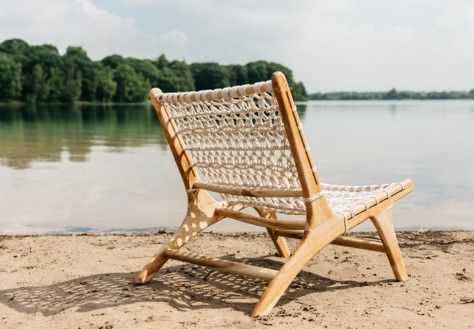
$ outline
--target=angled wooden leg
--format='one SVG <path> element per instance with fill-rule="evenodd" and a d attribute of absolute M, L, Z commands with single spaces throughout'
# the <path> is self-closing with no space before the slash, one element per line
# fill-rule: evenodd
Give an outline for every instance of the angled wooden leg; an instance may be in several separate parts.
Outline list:
<path fill-rule="evenodd" d="M 394 274 L 398 281 L 406 281 L 408 277 L 402 255 L 396 236 L 393 224 L 392 215 L 392 209 L 390 208 L 385 211 L 371 218 L 374 225 L 375 226 L 384 246 L 386 254 L 388 258 Z"/>
<path fill-rule="evenodd" d="M 291 254 L 286 241 L 285 237 L 284 237 L 277 235 L 274 229 L 267 228 L 267 231 L 273 242 L 280 256 L 284 258 L 288 258 Z M 277 221 L 277 217 L 275 212 L 270 212 L 259 208 L 255 208 L 255 209 L 260 216 L 263 217 Z"/>
<path fill-rule="evenodd" d="M 284 258 L 286 258 L 290 257 L 291 253 L 288 247 L 285 237 L 280 236 L 276 234 L 274 230 L 272 229 L 267 228 L 267 231 L 275 246 L 277 250 L 279 255 Z"/>
<path fill-rule="evenodd" d="M 168 248 L 168 244 L 166 244 L 152 257 L 135 278 L 134 284 L 139 285 L 144 284 L 150 281 L 158 270 L 165 264 L 168 259 L 165 254 L 166 249 Z"/>
<path fill-rule="evenodd" d="M 257 316 L 268 315 L 294 279 L 309 261 L 323 248 L 338 236 L 344 232 L 343 222 L 333 220 L 328 220 L 306 234 L 298 248 L 279 271 L 270 283 L 252 312 L 252 316 Z"/>
<path fill-rule="evenodd" d="M 195 198 L 196 199 L 191 198 L 188 203 L 188 208 L 187 213 L 181 225 L 171 240 L 160 249 L 149 261 L 143 268 L 137 276 L 135 280 L 135 284 L 144 284 L 150 281 L 158 270 L 165 264 L 168 258 L 165 254 L 166 250 L 171 249 L 178 250 L 193 237 L 209 226 L 214 224 L 223 218 L 214 214 L 214 209 L 220 205 L 205 191 L 199 191 L 199 197 Z"/>

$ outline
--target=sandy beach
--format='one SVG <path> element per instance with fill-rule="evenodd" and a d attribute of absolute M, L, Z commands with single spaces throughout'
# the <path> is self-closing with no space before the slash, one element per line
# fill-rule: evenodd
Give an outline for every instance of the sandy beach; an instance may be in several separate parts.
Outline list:
<path fill-rule="evenodd" d="M 266 284 L 262 281 L 211 271 L 205 268 L 170 260 L 149 285 L 135 286 L 129 284 L 136 272 L 170 235 L 165 234 L 75 235 L 47 236 L 0 236 L 0 328 L 248 328 L 272 326 L 276 328 L 474 328 L 474 231 L 438 232 L 400 233 L 399 237 L 409 274 L 409 280 L 404 283 L 395 282 L 385 254 L 330 245 L 318 255 L 292 285 L 269 316 L 255 319 L 248 316 Z M 275 253 L 271 240 L 264 234 L 216 234 L 207 233 L 196 238 L 184 247 L 199 252 L 262 266 L 278 268 L 282 261 Z M 356 235 L 375 239 L 373 233 L 360 233 Z"/>

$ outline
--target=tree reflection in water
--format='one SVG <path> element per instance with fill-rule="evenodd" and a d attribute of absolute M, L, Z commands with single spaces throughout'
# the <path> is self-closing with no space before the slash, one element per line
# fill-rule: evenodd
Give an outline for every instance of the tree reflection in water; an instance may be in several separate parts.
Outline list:
<path fill-rule="evenodd" d="M 108 151 L 119 152 L 126 146 L 139 146 L 149 144 L 159 144 L 165 146 L 165 140 L 153 110 L 146 104 L 138 105 L 56 105 L 47 104 L 35 106 L 31 105 L 0 106 L 0 164 L 17 169 L 22 169 L 30 167 L 33 161 L 52 162 L 60 161 L 64 151 L 70 161 L 77 162 L 87 161 L 87 157 L 93 146 L 105 146 Z"/>

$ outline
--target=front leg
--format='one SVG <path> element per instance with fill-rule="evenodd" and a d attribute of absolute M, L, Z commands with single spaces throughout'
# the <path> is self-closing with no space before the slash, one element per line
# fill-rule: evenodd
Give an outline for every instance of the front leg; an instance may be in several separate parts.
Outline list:
<path fill-rule="evenodd" d="M 306 232 L 299 246 L 278 272 L 267 287 L 253 311 L 251 315 L 255 317 L 269 314 L 275 305 L 298 274 L 315 255 L 323 248 L 331 242 L 338 236 L 344 232 L 344 226 L 340 221 L 333 219 L 329 219 L 315 228 L 310 228 L 309 232 Z"/>
<path fill-rule="evenodd" d="M 165 254 L 166 249 L 173 249 L 177 250 L 203 230 L 221 220 L 224 217 L 215 215 L 215 210 L 220 204 L 205 191 L 199 190 L 200 191 L 189 197 L 187 213 L 181 225 L 172 238 L 150 259 L 137 276 L 135 280 L 135 284 L 144 284 L 150 281 L 158 270 L 165 264 L 168 258 Z"/>
<path fill-rule="evenodd" d="M 406 281 L 408 277 L 404 262 L 402 256 L 398 241 L 395 233 L 392 216 L 392 209 L 390 208 L 385 210 L 373 217 L 371 219 L 374 225 L 375 226 L 384 246 L 386 254 L 388 258 L 394 274 L 398 281 Z"/>

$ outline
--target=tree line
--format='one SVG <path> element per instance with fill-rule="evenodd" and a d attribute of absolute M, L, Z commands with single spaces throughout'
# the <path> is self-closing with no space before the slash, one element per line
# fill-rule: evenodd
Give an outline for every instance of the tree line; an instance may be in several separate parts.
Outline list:
<path fill-rule="evenodd" d="M 268 80 L 273 72 L 280 71 L 285 74 L 296 100 L 307 100 L 307 94 L 303 83 L 294 81 L 292 71 L 288 68 L 278 63 L 263 61 L 250 62 L 244 65 L 222 65 L 213 62 L 188 64 L 184 61 L 168 60 L 163 54 L 154 60 L 125 57 L 118 55 L 108 56 L 99 61 L 91 60 L 83 48 L 74 46 L 68 47 L 65 53 L 61 55 L 56 47 L 48 44 L 40 45 L 30 45 L 20 39 L 11 39 L 0 43 L 0 101 L 51 102 L 59 102 L 70 103 L 78 101 L 93 102 L 116 102 L 125 103 L 144 102 L 151 87 L 158 87 L 166 92 L 186 91 L 219 88 Z"/>
<path fill-rule="evenodd" d="M 392 89 L 386 92 L 339 92 L 317 93 L 313 93 L 308 95 L 309 100 L 436 100 L 459 99 L 474 99 L 474 89 L 467 91 L 438 91 L 426 92 L 404 91 L 399 91 L 395 89 Z"/>

